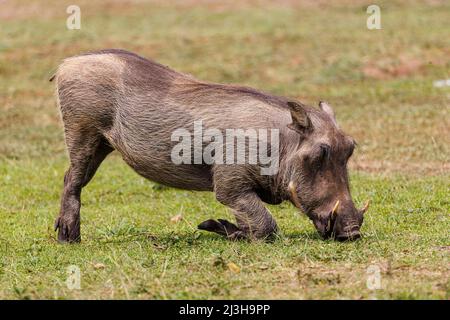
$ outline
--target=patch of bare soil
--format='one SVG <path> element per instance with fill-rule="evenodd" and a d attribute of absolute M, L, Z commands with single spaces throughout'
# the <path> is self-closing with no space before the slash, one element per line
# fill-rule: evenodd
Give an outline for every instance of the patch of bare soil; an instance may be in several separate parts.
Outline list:
<path fill-rule="evenodd" d="M 379 80 L 383 80 L 411 76 L 417 74 L 421 74 L 425 72 L 428 65 L 436 65 L 440 66 L 444 65 L 450 61 L 448 50 L 444 50 L 438 54 L 438 53 L 425 52 L 419 57 L 413 56 L 406 54 L 401 54 L 394 56 L 386 56 L 377 58 L 366 62 L 362 68 L 362 72 L 366 77 Z"/>
<path fill-rule="evenodd" d="M 79 0 L 75 2 L 71 2 L 56 0 L 49 0 L 45 1 L 39 0 L 34 1 L 26 0 L 0 0 L 0 20 L 17 20 L 35 18 L 46 19 L 56 17 L 62 17 L 66 16 L 66 9 L 69 5 L 74 4 L 80 7 L 83 15 L 93 15 L 103 12 L 117 12 L 117 14 L 124 14 L 138 10 L 143 7 L 160 7 L 171 8 L 175 10 L 188 10 L 194 8 L 203 8 L 209 11 L 214 12 L 237 11 L 242 9 L 275 7 L 296 8 L 315 8 L 338 7 L 360 7 L 367 5 L 367 1 L 361 0 L 339 0 L 335 1 L 321 0 L 238 0 L 228 1 L 206 0 L 176 0 L 172 1 L 162 0 L 115 0 L 101 1 Z M 427 0 L 432 4 L 439 4 L 440 0 Z"/>
<path fill-rule="evenodd" d="M 7 20 L 39 19 L 48 19 L 58 17 L 66 17 L 69 15 L 66 11 L 69 5 L 76 5 L 80 7 L 82 15 L 94 15 L 106 12 L 115 12 L 118 14 L 124 14 L 130 11 L 134 11 L 138 7 L 143 4 L 151 4 L 152 2 L 148 2 L 137 0 L 120 0 L 98 1 L 78 0 L 74 2 L 70 2 L 57 0 L 50 0 L 44 1 L 40 0 L 36 1 L 12 0 L 0 0 L 0 20 L 9 21 Z"/>
<path fill-rule="evenodd" d="M 446 175 L 450 174 L 450 162 L 397 162 L 385 160 L 366 160 L 354 159 L 349 162 L 350 169 L 372 173 L 396 173 L 412 175 L 430 175 L 428 176 Z"/>

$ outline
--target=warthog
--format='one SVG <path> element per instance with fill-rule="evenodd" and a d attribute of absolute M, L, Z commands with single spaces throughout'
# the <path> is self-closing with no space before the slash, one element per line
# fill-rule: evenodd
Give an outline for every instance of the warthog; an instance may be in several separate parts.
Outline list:
<path fill-rule="evenodd" d="M 203 221 L 198 228 L 223 235 L 230 239 L 256 239 L 267 238 L 277 232 L 277 224 L 263 203 L 276 204 L 288 199 L 312 220 L 321 237 L 342 240 L 359 238 L 365 209 L 356 209 L 350 195 L 347 168 L 347 162 L 355 148 L 355 142 L 338 127 L 332 108 L 322 101 L 317 108 L 242 86 L 217 84 L 204 82 L 124 50 L 111 49 L 74 56 L 64 60 L 51 80 L 56 79 L 56 93 L 64 124 L 65 138 L 71 165 L 65 174 L 60 213 L 55 224 L 59 242 L 80 242 L 80 196 L 82 188 L 87 185 L 106 156 L 114 150 L 118 151 L 126 163 L 145 178 L 172 187 L 202 191 L 214 191 L 217 200 L 233 210 L 237 224 L 220 219 Z M 262 175 L 260 164 L 240 163 L 236 164 L 216 163 L 175 164 L 170 156 L 174 145 L 170 135 L 178 128 L 188 128 L 200 118 L 206 128 L 240 128 L 244 129 L 257 128 L 276 129 L 279 133 L 278 146 L 269 145 L 269 151 L 278 151 L 278 169 L 273 175 Z"/>

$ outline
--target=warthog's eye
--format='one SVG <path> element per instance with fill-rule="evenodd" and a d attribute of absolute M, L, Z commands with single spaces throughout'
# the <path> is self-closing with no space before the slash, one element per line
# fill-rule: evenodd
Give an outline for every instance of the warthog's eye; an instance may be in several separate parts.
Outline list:
<path fill-rule="evenodd" d="M 325 144 L 320 144 L 319 146 L 315 148 L 313 152 L 309 154 L 304 157 L 305 161 L 309 163 L 311 169 L 315 170 L 319 170 L 323 164 L 327 162 L 330 158 L 330 151 L 331 147 L 329 145 Z"/>
<path fill-rule="evenodd" d="M 318 160 L 322 163 L 329 160 L 331 152 L 330 153 L 331 148 L 329 145 L 325 144 L 321 144 L 320 147 L 320 151 Z"/>
<path fill-rule="evenodd" d="M 330 158 L 331 148 L 329 145 L 325 144 L 320 144 L 313 149 L 312 152 L 303 155 L 303 159 L 308 169 L 312 170 L 311 173 L 315 172 L 321 168 L 323 164 L 325 164 Z"/>

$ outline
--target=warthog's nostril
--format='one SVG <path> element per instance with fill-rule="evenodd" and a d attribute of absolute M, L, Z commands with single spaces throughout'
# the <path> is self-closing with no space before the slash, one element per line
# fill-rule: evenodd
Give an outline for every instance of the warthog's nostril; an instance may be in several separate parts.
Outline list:
<path fill-rule="evenodd" d="M 352 224 L 354 225 L 350 225 L 343 228 L 344 232 L 344 233 L 348 233 L 355 232 L 359 231 L 359 225 L 357 224 Z"/>

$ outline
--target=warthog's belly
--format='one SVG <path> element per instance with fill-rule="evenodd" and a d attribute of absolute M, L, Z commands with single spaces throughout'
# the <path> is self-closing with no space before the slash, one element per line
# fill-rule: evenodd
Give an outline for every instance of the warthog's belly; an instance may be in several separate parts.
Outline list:
<path fill-rule="evenodd" d="M 213 191 L 213 186 L 212 177 L 210 173 L 210 167 L 205 165 L 176 165 L 170 162 L 162 164 L 155 163 L 151 161 L 142 161 L 138 160 L 130 161 L 124 157 L 122 158 L 140 175 L 150 180 L 167 186 L 189 190 L 206 191 Z"/>
<path fill-rule="evenodd" d="M 152 181 L 157 182 L 172 187 L 190 190 L 207 191 L 212 191 L 213 187 L 211 167 L 204 164 L 176 164 L 171 160 L 171 155 L 173 144 L 170 140 L 170 136 L 166 137 L 156 135 L 140 134 L 143 132 L 123 132 L 127 130 L 120 131 L 115 128 L 104 134 L 106 138 L 114 148 L 119 152 L 126 163 L 142 176 Z"/>

